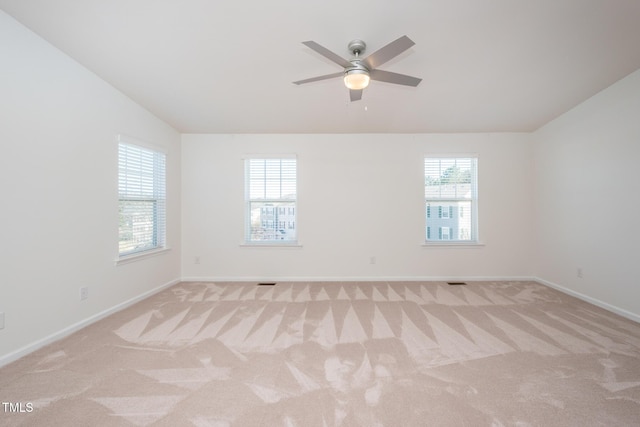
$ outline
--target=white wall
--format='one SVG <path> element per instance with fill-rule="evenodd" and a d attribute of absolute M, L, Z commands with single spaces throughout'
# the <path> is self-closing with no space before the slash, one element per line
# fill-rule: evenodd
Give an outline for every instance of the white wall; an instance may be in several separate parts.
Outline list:
<path fill-rule="evenodd" d="M 529 134 L 455 134 L 433 135 L 383 134 L 306 135 L 182 135 L 183 277 L 192 280 L 343 279 L 499 278 L 532 276 L 531 251 L 531 162 Z M 429 154 L 475 153 L 479 154 L 480 235 L 484 246 L 469 248 L 424 248 L 424 198 L 423 156 Z M 243 154 L 294 153 L 298 156 L 298 221 L 300 248 L 257 248 L 239 246 L 243 239 Z M 372 256 L 376 257 L 376 265 L 369 264 Z"/>
<path fill-rule="evenodd" d="M 8 16 L 0 11 L 0 167 L 2 207 L 0 211 L 0 312 L 5 312 L 5 328 L 0 331 L 0 365 L 9 361 L 113 307 L 180 278 L 180 137 L 177 132 Z M 168 238 L 173 250 L 166 254 L 126 265 L 114 266 L 118 246 L 117 181 L 117 149 L 116 136 L 119 132 L 166 147 L 168 151 Z M 80 302 L 78 288 L 89 285 L 89 300 Z"/>
<path fill-rule="evenodd" d="M 559 287 L 640 321 L 640 275 L 636 269 L 640 263 L 640 178 L 639 174 L 640 148 L 640 70 L 632 74 L 553 121 L 533 134 L 535 159 L 535 190 L 537 253 L 536 274 L 548 284 Z M 582 269 L 582 278 L 577 277 L 578 268 Z"/>

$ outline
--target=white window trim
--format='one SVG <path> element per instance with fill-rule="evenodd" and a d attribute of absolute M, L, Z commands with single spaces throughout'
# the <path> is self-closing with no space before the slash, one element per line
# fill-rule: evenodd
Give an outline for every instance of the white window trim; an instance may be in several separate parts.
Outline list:
<path fill-rule="evenodd" d="M 142 140 L 123 134 L 118 134 L 116 138 L 118 144 L 121 143 L 129 145 L 133 145 L 141 147 L 162 153 L 166 155 L 168 151 L 167 148 L 160 145 L 155 144 Z"/>
<path fill-rule="evenodd" d="M 482 247 L 486 244 L 482 242 L 462 241 L 428 241 L 422 243 L 421 246 L 426 248 L 439 247 L 444 247 L 461 248 L 468 247 L 472 248 L 477 247 Z"/>
<path fill-rule="evenodd" d="M 304 246 L 300 242 L 296 242 L 276 243 L 269 241 L 263 243 L 259 242 L 244 242 L 244 241 L 239 244 L 240 247 L 247 248 L 281 248 L 285 249 L 294 248 L 301 248 Z"/>
<path fill-rule="evenodd" d="M 268 154 L 262 153 L 246 153 L 241 156 L 244 166 L 244 160 L 255 159 L 293 159 L 298 160 L 296 154 L 288 153 L 266 153 Z"/>
<path fill-rule="evenodd" d="M 130 263 L 148 258 L 154 257 L 165 253 L 171 251 L 171 247 L 164 247 L 140 252 L 122 256 L 115 259 L 115 265 L 122 265 Z"/>

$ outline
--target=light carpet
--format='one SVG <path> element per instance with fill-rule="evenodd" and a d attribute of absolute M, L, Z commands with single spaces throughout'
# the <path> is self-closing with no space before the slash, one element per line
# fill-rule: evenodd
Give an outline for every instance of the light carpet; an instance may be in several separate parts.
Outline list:
<path fill-rule="evenodd" d="M 32 410 L 14 411 L 18 406 L 0 407 L 0 425 L 69 426 L 296 426 L 300 427 L 359 426 L 640 426 L 640 325 L 534 282 L 474 282 L 453 286 L 441 282 L 287 282 L 272 286 L 226 283 L 181 283 L 0 369 L 0 399 L 4 402 L 29 404 Z"/>

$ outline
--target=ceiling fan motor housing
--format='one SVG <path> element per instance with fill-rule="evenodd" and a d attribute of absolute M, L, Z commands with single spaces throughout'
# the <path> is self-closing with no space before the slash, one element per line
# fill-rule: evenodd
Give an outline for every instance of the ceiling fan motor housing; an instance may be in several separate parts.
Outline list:
<path fill-rule="evenodd" d="M 345 73 L 354 72 L 352 71 L 358 70 L 361 72 L 367 72 L 367 74 L 370 70 L 363 64 L 363 62 L 357 59 L 353 59 L 349 61 L 352 65 L 352 66 L 345 69 Z"/>
<path fill-rule="evenodd" d="M 348 45 L 348 47 L 349 51 L 357 57 L 358 56 L 365 51 L 366 47 L 366 45 L 364 41 L 357 39 L 351 41 Z"/>
<path fill-rule="evenodd" d="M 363 53 L 366 48 L 366 44 L 364 41 L 357 39 L 351 41 L 348 45 L 349 49 L 356 58 L 349 60 L 349 61 L 353 66 L 345 68 L 345 75 L 352 74 L 368 74 L 370 70 L 366 66 L 359 58 L 360 54 Z"/>

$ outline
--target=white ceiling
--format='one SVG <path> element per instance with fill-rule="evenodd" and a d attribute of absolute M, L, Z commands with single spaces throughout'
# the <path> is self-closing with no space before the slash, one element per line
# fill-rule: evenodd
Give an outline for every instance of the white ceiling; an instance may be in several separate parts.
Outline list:
<path fill-rule="evenodd" d="M 0 0 L 0 8 L 183 133 L 395 133 L 532 131 L 640 67 L 640 0 L 271 0 Z M 300 43 L 310 39 L 347 58 L 349 40 L 363 38 L 372 52 L 403 35 L 409 36 L 417 45 L 379 68 L 423 78 L 417 89 L 374 81 L 364 92 L 362 101 L 352 103 L 340 78 L 297 86 L 292 81 L 340 71 L 339 67 Z"/>

